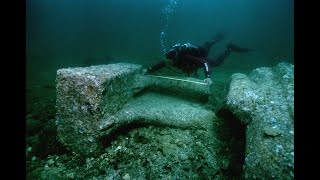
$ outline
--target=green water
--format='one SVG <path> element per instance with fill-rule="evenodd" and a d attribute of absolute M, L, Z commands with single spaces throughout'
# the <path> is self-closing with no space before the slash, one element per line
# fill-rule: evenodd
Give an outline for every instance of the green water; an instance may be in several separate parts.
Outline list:
<path fill-rule="evenodd" d="M 263 66 L 273 66 L 280 62 L 288 62 L 294 64 L 293 45 L 293 0 L 268 0 L 252 1 L 246 0 L 239 2 L 232 0 L 219 1 L 215 0 L 202 0 L 198 1 L 186 0 L 156 0 L 152 1 L 144 0 L 140 1 L 126 0 L 93 1 L 49 0 L 33 0 L 27 1 L 26 12 L 26 69 L 27 73 L 26 86 L 26 131 L 27 173 L 37 174 L 37 168 L 43 167 L 52 156 L 70 160 L 71 152 L 61 145 L 56 137 L 55 118 L 55 83 L 56 71 L 60 68 L 127 62 L 141 64 L 147 67 L 162 60 L 163 56 L 160 35 L 161 31 L 165 30 L 168 45 L 180 42 L 189 42 L 197 44 L 201 44 L 213 37 L 216 32 L 221 32 L 225 33 L 225 39 L 210 50 L 209 57 L 222 52 L 228 42 L 234 42 L 244 47 L 254 48 L 254 52 L 243 54 L 232 53 L 221 66 L 213 69 L 212 78 L 215 84 L 210 104 L 215 111 L 223 101 L 231 75 L 236 72 L 248 74 L 255 68 Z M 166 16 L 162 13 L 164 8 L 175 2 L 174 11 Z M 74 158 L 73 164 L 69 164 L 70 167 L 78 163 L 83 165 L 85 160 Z M 87 173 L 86 178 L 91 176 Z M 95 175 L 100 173 L 95 171 Z"/>

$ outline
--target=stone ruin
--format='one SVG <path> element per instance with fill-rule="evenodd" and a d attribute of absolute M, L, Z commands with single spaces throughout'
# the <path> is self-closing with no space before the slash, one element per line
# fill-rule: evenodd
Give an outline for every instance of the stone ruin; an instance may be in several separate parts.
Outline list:
<path fill-rule="evenodd" d="M 233 74 L 225 106 L 237 119 L 242 124 L 246 126 L 245 135 L 245 156 L 243 170 L 243 176 L 247 179 L 294 179 L 294 65 L 287 63 L 280 63 L 274 67 L 263 67 L 253 70 L 248 76 L 240 73 Z"/>
<path fill-rule="evenodd" d="M 202 107 L 198 103 L 151 93 L 144 93 L 145 90 L 168 92 L 177 96 L 186 97 L 195 101 L 205 101 L 209 94 L 207 85 L 198 84 L 175 81 L 171 81 L 142 75 L 142 70 L 140 65 L 124 63 L 104 65 L 97 66 L 61 69 L 57 71 L 57 115 L 56 122 L 60 141 L 76 153 L 88 156 L 96 156 L 100 154 L 102 149 L 102 139 L 121 127 L 133 123 L 150 124 L 161 125 L 170 127 L 207 129 L 207 125 L 214 116 L 214 113 Z"/>
<path fill-rule="evenodd" d="M 63 144 L 75 153 L 85 156 L 99 156 L 103 150 L 103 140 L 119 129 L 133 123 L 188 129 L 202 130 L 209 133 L 212 139 L 217 139 L 218 134 L 215 129 L 217 118 L 214 112 L 204 106 L 210 95 L 208 86 L 204 85 L 156 78 L 142 75 L 142 69 L 140 65 L 125 63 L 114 64 L 86 67 L 58 69 L 57 74 L 57 111 L 56 122 L 59 139 Z M 294 133 L 294 91 L 293 86 L 294 82 L 293 65 L 286 63 L 280 63 L 276 66 L 257 68 L 248 75 L 236 73 L 232 76 L 226 101 L 220 111 L 226 112 L 233 115 L 231 117 L 245 128 L 244 133 L 245 140 L 242 176 L 246 179 L 293 179 L 294 147 L 293 139 Z M 219 150 L 219 141 L 213 141 L 218 143 L 210 144 Z M 191 79 L 195 82 L 200 80 Z M 217 162 L 219 157 L 215 156 Z"/>

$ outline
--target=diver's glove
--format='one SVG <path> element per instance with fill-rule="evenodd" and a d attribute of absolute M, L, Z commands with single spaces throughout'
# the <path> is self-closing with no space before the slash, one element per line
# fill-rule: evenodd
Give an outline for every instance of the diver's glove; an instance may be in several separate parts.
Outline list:
<path fill-rule="evenodd" d="M 205 80 L 204 78 L 204 82 L 208 84 L 206 85 L 211 85 L 213 83 L 211 79 L 210 78 L 206 78 Z"/>

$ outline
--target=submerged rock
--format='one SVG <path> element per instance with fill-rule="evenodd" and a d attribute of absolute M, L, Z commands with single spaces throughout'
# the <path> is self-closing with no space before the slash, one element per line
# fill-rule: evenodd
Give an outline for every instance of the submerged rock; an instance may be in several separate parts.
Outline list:
<path fill-rule="evenodd" d="M 45 174 L 52 169 L 54 175 L 58 168 L 63 170 L 62 175 L 78 179 L 165 179 L 169 178 L 176 179 L 199 179 L 208 178 L 223 179 L 231 176 L 229 170 L 230 153 L 228 141 L 224 142 L 227 138 L 220 138 L 220 132 L 226 132 L 223 121 L 215 116 L 214 112 L 206 108 L 205 103 L 208 96 L 208 86 L 200 83 L 190 83 L 189 80 L 196 81 L 200 80 L 190 78 L 186 81 L 175 81 L 141 75 L 141 65 L 119 63 L 115 64 L 82 68 L 71 68 L 58 70 L 57 77 L 57 122 L 59 139 L 65 146 L 70 148 L 77 157 L 81 157 L 80 160 L 72 159 L 63 161 L 69 163 L 60 163 L 58 159 L 48 165 L 47 169 L 41 172 Z M 82 161 L 81 165 L 75 164 Z"/>
<path fill-rule="evenodd" d="M 228 95 L 227 94 L 226 108 L 233 113 L 242 124 L 246 126 L 246 136 L 245 159 L 243 170 L 245 179 L 294 179 L 294 133 L 294 65 L 286 63 L 280 63 L 274 67 L 264 67 L 255 69 L 249 76 L 238 73 L 233 74 Z"/>
<path fill-rule="evenodd" d="M 214 117 L 214 113 L 198 104 L 208 97 L 208 86 L 201 84 L 169 80 L 142 75 L 142 70 L 140 65 L 125 63 L 75 68 L 58 69 L 56 78 L 57 88 L 57 112 L 56 121 L 59 139 L 65 145 L 76 153 L 88 156 L 97 156 L 102 153 L 103 145 L 103 139 L 107 139 L 115 131 L 133 123 L 184 128 L 208 128 L 208 124 Z M 169 97 L 168 91 L 173 93 L 176 97 Z M 160 93 L 165 90 L 167 94 L 164 95 Z M 158 93 L 149 94 L 150 91 Z"/>

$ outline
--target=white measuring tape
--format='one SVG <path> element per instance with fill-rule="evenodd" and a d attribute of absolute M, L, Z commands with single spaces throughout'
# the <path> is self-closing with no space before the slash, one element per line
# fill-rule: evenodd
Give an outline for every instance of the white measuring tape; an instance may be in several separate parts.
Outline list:
<path fill-rule="evenodd" d="M 174 80 L 187 82 L 199 84 L 204 85 L 209 85 L 207 83 L 194 81 L 191 80 L 181 79 L 170 77 L 162 76 L 148 75 L 147 76 L 155 77 L 159 78 L 166 79 Z"/>

